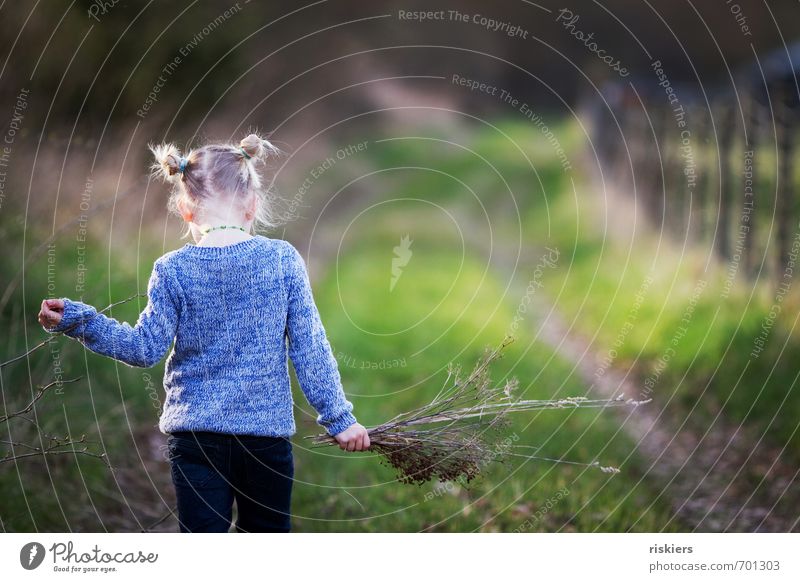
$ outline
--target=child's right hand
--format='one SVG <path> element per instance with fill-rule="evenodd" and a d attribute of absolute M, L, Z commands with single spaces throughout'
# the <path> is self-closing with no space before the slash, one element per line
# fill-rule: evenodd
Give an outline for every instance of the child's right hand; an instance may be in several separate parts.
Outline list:
<path fill-rule="evenodd" d="M 44 327 L 49 329 L 54 327 L 60 323 L 63 316 L 64 308 L 64 302 L 60 299 L 46 299 L 42 301 L 40 312 L 38 315 L 38 322 Z"/>
<path fill-rule="evenodd" d="M 370 442 L 368 433 L 364 426 L 358 423 L 355 423 L 342 432 L 335 435 L 334 437 L 341 449 L 350 452 L 363 451 L 369 448 Z"/>

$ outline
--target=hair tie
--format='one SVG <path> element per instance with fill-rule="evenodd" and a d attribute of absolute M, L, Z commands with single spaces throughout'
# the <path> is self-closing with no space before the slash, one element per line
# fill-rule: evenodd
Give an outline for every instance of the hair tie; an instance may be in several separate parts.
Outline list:
<path fill-rule="evenodd" d="M 178 171 L 181 173 L 183 173 L 188 163 L 188 159 L 184 157 L 181 157 L 179 162 L 179 166 Z"/>
<path fill-rule="evenodd" d="M 247 153 L 243 147 L 240 147 L 240 150 L 243 155 L 246 159 L 250 159 L 253 157 Z"/>

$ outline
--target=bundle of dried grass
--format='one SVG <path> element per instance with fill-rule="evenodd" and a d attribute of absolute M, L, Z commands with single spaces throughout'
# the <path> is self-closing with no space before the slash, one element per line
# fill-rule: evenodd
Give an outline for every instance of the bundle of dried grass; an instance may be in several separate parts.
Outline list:
<path fill-rule="evenodd" d="M 598 462 L 586 463 L 514 453 L 515 448 L 526 445 L 496 444 L 500 429 L 507 424 L 507 415 L 514 412 L 535 411 L 548 409 L 603 408 L 640 405 L 650 401 L 625 400 L 623 396 L 607 400 L 595 400 L 579 397 L 551 400 L 518 400 L 512 396 L 519 383 L 513 378 L 498 386 L 493 385 L 489 373 L 490 365 L 502 356 L 502 352 L 514 339 L 507 336 L 497 348 L 487 349 L 470 374 L 464 377 L 459 366 L 449 365 L 447 377 L 440 391 L 431 402 L 415 410 L 398 415 L 387 422 L 368 429 L 371 443 L 370 450 L 379 453 L 398 473 L 398 481 L 411 484 L 422 484 L 435 478 L 442 482 L 453 481 L 469 482 L 489 463 L 500 461 L 509 455 L 531 459 L 595 467 L 607 473 L 617 473 L 617 468 L 602 466 Z M 311 437 L 313 443 L 323 446 L 337 444 L 328 434 Z"/>

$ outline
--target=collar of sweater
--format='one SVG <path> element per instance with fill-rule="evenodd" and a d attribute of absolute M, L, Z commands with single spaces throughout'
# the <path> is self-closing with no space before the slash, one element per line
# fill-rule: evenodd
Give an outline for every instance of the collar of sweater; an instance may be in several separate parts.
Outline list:
<path fill-rule="evenodd" d="M 182 249 L 185 254 L 202 258 L 209 258 L 213 259 L 227 256 L 240 255 L 252 252 L 263 242 L 264 238 L 260 235 L 256 235 L 248 239 L 228 245 L 222 246 L 203 246 L 187 243 Z"/>

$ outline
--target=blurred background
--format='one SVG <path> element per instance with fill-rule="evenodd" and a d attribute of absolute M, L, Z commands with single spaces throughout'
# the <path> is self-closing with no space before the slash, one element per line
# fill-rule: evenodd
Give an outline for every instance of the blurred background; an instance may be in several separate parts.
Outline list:
<path fill-rule="evenodd" d="M 155 258 L 184 244 L 180 221 L 166 213 L 167 188 L 148 179 L 148 143 L 174 141 L 184 150 L 212 141 L 237 141 L 256 129 L 286 152 L 265 170 L 287 225 L 264 235 L 291 241 L 306 258 L 322 318 L 359 420 L 369 427 L 425 403 L 439 390 L 450 361 L 469 366 L 509 332 L 517 338 L 492 373 L 498 382 L 517 376 L 524 399 L 629 397 L 653 402 L 632 410 L 559 410 L 517 415 L 507 437 L 549 459 L 617 466 L 621 473 L 521 457 L 487 466 L 472 484 L 401 485 L 376 456 L 309 448 L 302 437 L 319 433 L 313 412 L 294 383 L 298 427 L 293 525 L 296 531 L 791 531 L 798 530 L 800 306 L 796 276 L 800 232 L 796 167 L 800 9 L 794 1 L 639 2 L 604 1 L 395 2 L 61 1 L 0 3 L 0 275 L 1 372 L 0 525 L 3 531 L 176 531 L 171 481 L 159 422 L 163 363 L 144 371 L 103 358 L 64 338 L 48 339 L 35 320 L 42 298 L 66 296 L 104 307 L 144 291 Z M 142 298 L 112 307 L 111 315 L 133 325 L 144 305 Z"/>

